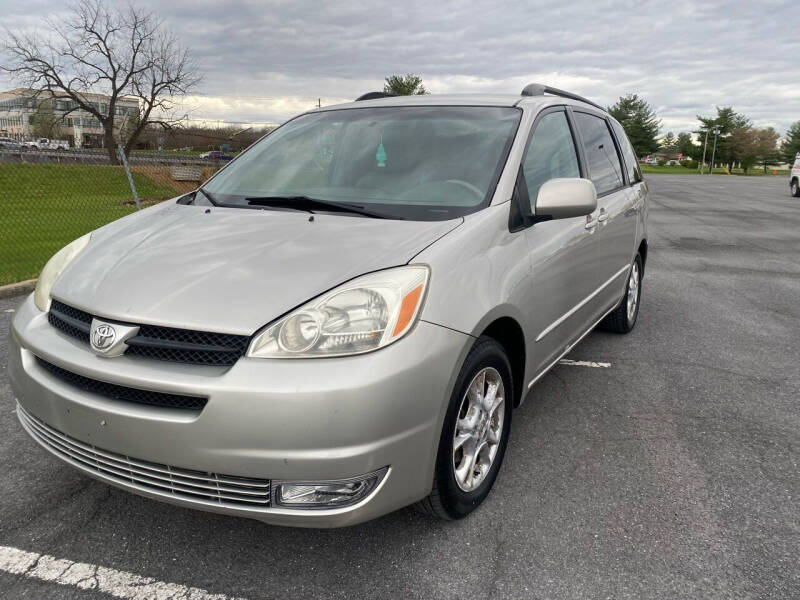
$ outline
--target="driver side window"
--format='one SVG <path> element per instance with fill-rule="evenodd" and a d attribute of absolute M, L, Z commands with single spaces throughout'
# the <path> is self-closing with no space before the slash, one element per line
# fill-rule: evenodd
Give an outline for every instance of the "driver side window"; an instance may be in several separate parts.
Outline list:
<path fill-rule="evenodd" d="M 580 172 L 576 150 L 565 111 L 559 111 L 546 114 L 542 117 L 528 143 L 528 147 L 523 162 L 523 173 L 531 204 L 531 209 L 535 214 L 535 205 L 540 187 L 550 179 L 559 178 L 580 178 Z"/>

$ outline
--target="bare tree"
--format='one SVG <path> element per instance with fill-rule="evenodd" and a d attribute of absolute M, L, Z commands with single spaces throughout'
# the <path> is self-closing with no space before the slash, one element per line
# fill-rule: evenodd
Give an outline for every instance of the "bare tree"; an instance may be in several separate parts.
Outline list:
<path fill-rule="evenodd" d="M 6 29 L 0 48 L 8 60 L 0 68 L 21 84 L 35 91 L 38 97 L 67 97 L 74 102 L 74 110 L 82 109 L 96 118 L 102 125 L 105 143 L 112 164 L 117 164 L 116 137 L 121 127 L 125 128 L 123 143 L 127 155 L 134 146 L 138 137 L 149 124 L 156 123 L 169 128 L 177 121 L 170 116 L 174 108 L 174 99 L 189 92 L 200 80 L 196 66 L 189 53 L 153 14 L 131 5 L 119 7 L 96 0 L 82 0 L 72 8 L 72 16 L 61 22 L 46 21 L 46 33 L 15 33 Z M 122 97 L 136 96 L 139 106 L 139 115 L 117 115 L 117 105 Z M 88 93 L 100 93 L 108 96 L 107 109 L 89 100 Z"/>

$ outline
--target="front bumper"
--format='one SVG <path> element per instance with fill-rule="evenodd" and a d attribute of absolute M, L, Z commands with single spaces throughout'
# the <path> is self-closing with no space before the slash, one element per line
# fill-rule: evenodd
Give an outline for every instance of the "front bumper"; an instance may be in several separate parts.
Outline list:
<path fill-rule="evenodd" d="M 8 370 L 12 389 L 24 412 L 86 448 L 178 469 L 254 479 L 322 481 L 356 477 L 388 467 L 388 472 L 371 495 L 352 507 L 317 510 L 224 506 L 178 497 L 106 477 L 100 472 L 71 463 L 89 474 L 139 494 L 187 506 L 254 518 L 273 524 L 316 527 L 343 526 L 369 520 L 419 500 L 430 491 L 441 424 L 456 375 L 473 338 L 423 321 L 404 339 L 374 353 L 344 358 L 287 360 L 241 359 L 230 369 L 162 362 L 124 356 L 110 359 L 98 357 L 83 344 L 56 331 L 28 297 L 18 311 L 11 327 Z M 207 396 L 208 401 L 202 411 L 185 411 L 126 403 L 82 391 L 53 376 L 36 361 L 37 357 L 81 376 L 120 385 L 170 393 Z"/>

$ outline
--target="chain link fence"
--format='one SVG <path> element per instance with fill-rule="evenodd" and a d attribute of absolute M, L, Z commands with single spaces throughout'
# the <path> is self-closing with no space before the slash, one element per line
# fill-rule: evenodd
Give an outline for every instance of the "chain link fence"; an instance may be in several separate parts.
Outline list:
<path fill-rule="evenodd" d="M 112 164 L 106 150 L 10 150 L 0 148 L 0 285 L 36 278 L 51 255 L 70 241 L 109 222 L 138 210 L 137 203 L 125 166 Z M 225 163 L 224 159 L 203 157 L 198 153 L 184 152 L 145 153 L 135 152 L 128 158 L 129 173 L 135 188 L 139 206 L 143 208 L 195 189 Z"/>

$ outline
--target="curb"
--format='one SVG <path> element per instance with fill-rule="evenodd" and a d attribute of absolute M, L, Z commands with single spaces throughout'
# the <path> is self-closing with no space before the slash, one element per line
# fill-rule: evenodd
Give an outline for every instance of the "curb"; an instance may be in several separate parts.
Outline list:
<path fill-rule="evenodd" d="M 34 290 L 37 279 L 32 279 L 30 280 L 24 281 L 7 285 L 0 286 L 0 299 L 4 299 L 28 293 Z"/>

